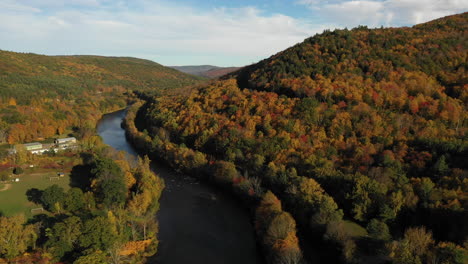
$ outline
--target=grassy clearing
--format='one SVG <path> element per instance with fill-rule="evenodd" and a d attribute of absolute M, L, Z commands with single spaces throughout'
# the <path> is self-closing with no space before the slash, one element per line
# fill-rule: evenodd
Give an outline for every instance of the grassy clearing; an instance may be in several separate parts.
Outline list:
<path fill-rule="evenodd" d="M 353 237 L 364 237 L 368 235 L 367 230 L 358 224 L 354 222 L 347 220 L 345 220 L 344 223 L 345 228 L 349 234 Z"/>
<path fill-rule="evenodd" d="M 11 182 L 11 187 L 7 190 L 0 192 L 0 212 L 4 215 L 9 216 L 20 213 L 24 213 L 27 217 L 31 216 L 30 210 L 41 206 L 28 201 L 26 194 L 28 189 L 35 188 L 42 190 L 51 185 L 56 184 L 62 187 L 66 190 L 69 189 L 70 178 L 68 174 L 56 180 L 51 181 L 49 177 L 56 177 L 58 171 L 56 172 L 51 172 L 28 174 L 17 176 L 20 180 L 19 182 Z"/>
<path fill-rule="evenodd" d="M 0 214 L 10 216 L 19 213 L 24 213 L 27 217 L 31 216 L 31 209 L 36 208 L 41 206 L 28 201 L 26 194 L 27 190 L 34 188 L 42 190 L 54 184 L 61 186 L 67 191 L 70 187 L 70 173 L 73 167 L 81 163 L 80 155 L 69 155 L 66 153 L 51 157 L 46 155 L 33 155 L 29 157 L 29 161 L 21 166 L 25 172 L 17 176 L 12 173 L 12 168 L 4 167 L 2 173 L 10 176 L 9 180 L 0 185 L 0 210 Z M 65 172 L 65 177 L 57 177 L 59 172 Z M 19 178 L 20 182 L 13 182 L 14 178 Z M 2 190 L 5 185 L 9 185 L 6 190 Z"/>

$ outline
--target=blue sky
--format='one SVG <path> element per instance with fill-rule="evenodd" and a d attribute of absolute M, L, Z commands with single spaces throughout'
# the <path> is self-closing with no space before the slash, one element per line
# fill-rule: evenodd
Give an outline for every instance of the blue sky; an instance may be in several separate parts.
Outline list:
<path fill-rule="evenodd" d="M 241 66 L 253 63 L 274 54 L 326 29 L 353 27 L 360 25 L 366 25 L 370 27 L 391 26 L 409 26 L 444 16 L 468 11 L 468 1 L 464 0 L 267 0 L 171 0 L 0 0 L 0 49 L 5 50 L 53 55 L 91 54 L 109 56 L 129 56 L 149 59 L 165 65 L 191 65 L 210 64 L 222 66 Z"/>

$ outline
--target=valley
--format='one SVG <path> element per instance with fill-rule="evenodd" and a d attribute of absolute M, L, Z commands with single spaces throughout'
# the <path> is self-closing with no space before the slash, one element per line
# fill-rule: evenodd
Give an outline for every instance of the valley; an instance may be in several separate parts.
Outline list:
<path fill-rule="evenodd" d="M 160 228 L 158 235 L 160 242 L 157 255 L 150 258 L 148 263 L 223 263 L 263 263 L 253 235 L 253 228 L 246 210 L 228 194 L 186 175 L 174 171 L 155 159 L 150 168 L 165 181 L 165 185 L 160 202 L 161 208 L 157 215 Z M 104 142 L 117 150 L 126 152 L 134 157 L 138 155 L 130 143 L 126 141 L 125 132 L 121 127 L 126 111 L 119 111 L 104 116 L 98 125 L 97 130 Z M 236 247 L 236 251 L 231 250 Z"/>
<path fill-rule="evenodd" d="M 166 67 L 150 60 L 127 57 L 83 56 L 51 56 L 0 50 L 0 238 L 0 262 L 17 263 L 253 263 L 286 264 L 327 263 L 463 264 L 468 261 L 468 166 L 468 110 L 467 52 L 468 13 L 464 12 L 412 26 L 341 29 L 327 30 L 246 67 L 219 67 L 210 65 Z"/>

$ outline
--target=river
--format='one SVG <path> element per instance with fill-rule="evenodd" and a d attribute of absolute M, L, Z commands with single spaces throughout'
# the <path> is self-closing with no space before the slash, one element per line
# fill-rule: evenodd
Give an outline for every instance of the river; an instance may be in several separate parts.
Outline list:
<path fill-rule="evenodd" d="M 254 231 L 248 214 L 233 197 L 225 194 L 211 186 L 204 184 L 193 178 L 178 173 L 154 161 L 152 167 L 155 172 L 165 180 L 166 187 L 163 192 L 160 201 L 160 209 L 156 216 L 159 222 L 159 229 L 158 238 L 160 242 L 157 254 L 149 259 L 148 263 L 165 264 L 231 264 L 263 263 L 255 242 Z M 125 132 L 120 126 L 126 112 L 122 110 L 113 113 L 104 115 L 97 127 L 98 133 L 103 139 L 104 143 L 118 150 L 122 150 L 133 156 L 137 154 L 125 137 Z"/>

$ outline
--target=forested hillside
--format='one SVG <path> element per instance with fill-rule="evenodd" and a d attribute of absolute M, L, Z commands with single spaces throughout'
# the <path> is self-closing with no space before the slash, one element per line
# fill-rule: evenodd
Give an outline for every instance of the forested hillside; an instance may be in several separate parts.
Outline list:
<path fill-rule="evenodd" d="M 6 144 L 2 144 L 2 152 L 0 157 L 1 191 L 16 191 L 10 194 L 20 200 L 25 196 L 29 205 L 39 211 L 29 210 L 27 206 L 9 211 L 8 201 L 3 200 L 0 215 L 0 262 L 33 263 L 142 263 L 145 256 L 156 254 L 158 243 L 158 224 L 154 216 L 159 208 L 159 198 L 164 187 L 164 181 L 152 172 L 148 158 L 135 160 L 129 159 L 124 153 L 115 151 L 104 145 L 95 130 L 97 121 L 107 112 L 126 107 L 132 97 L 132 91 L 144 91 L 150 94 L 160 94 L 197 83 L 198 79 L 150 61 L 131 58 L 117 58 L 90 56 L 48 56 L 0 51 L 0 143 L 16 144 L 72 134 L 80 140 L 76 146 L 55 152 L 51 150 L 41 155 L 34 155 L 19 146 L 15 154 L 7 155 Z M 26 193 L 20 191 L 28 187 Z"/>
<path fill-rule="evenodd" d="M 229 78 L 201 86 L 189 95 L 152 98 L 136 114 L 136 125 L 142 131 L 142 143 L 149 153 L 164 158 L 175 167 L 209 177 L 231 187 L 257 208 L 257 233 L 271 263 L 296 263 L 301 259 L 294 246 L 297 240 L 293 230 L 297 224 L 303 253 L 310 260 L 316 249 L 331 262 L 361 263 L 366 262 L 421 263 L 467 263 L 468 215 L 468 158 L 467 118 L 468 88 L 466 76 L 468 12 L 408 28 L 368 29 L 362 26 L 351 30 L 326 31 L 268 59 L 240 70 Z M 273 217 L 278 214 L 265 212 L 279 204 L 278 211 L 285 210 L 294 217 L 294 221 L 287 217 Z"/>
<path fill-rule="evenodd" d="M 140 59 L 116 57 L 82 56 L 48 56 L 0 51 L 0 143 L 7 142 L 11 144 L 51 137 L 56 134 L 60 134 L 67 129 L 74 127 L 83 133 L 89 128 L 94 128 L 95 122 L 103 113 L 113 109 L 125 107 L 126 103 L 123 94 L 131 90 L 150 91 L 160 93 L 170 90 L 194 84 L 198 82 L 197 78 L 160 65 L 154 62 Z"/>
<path fill-rule="evenodd" d="M 248 88 L 276 92 L 296 97 L 312 96 L 320 100 L 340 101 L 342 97 L 349 97 L 353 90 L 364 90 L 367 94 L 372 95 L 366 85 L 392 83 L 412 96 L 418 92 L 417 88 L 408 89 L 407 79 L 420 78 L 418 82 L 430 80 L 445 87 L 445 92 L 452 97 L 467 100 L 468 94 L 467 89 L 462 87 L 467 84 L 466 65 L 468 43 L 467 28 L 467 22 L 468 12 L 459 15 L 443 18 L 409 28 L 392 28 L 370 29 L 363 26 L 351 30 L 345 29 L 325 32 L 307 39 L 303 42 L 256 64 L 243 68 L 234 74 L 241 88 Z M 387 89 L 394 93 L 403 94 L 402 91 Z M 410 72 L 414 77 L 408 78 Z M 356 84 L 365 87 L 355 87 Z M 332 81 L 334 86 L 329 86 Z M 344 87 L 354 85 L 349 88 Z"/>

